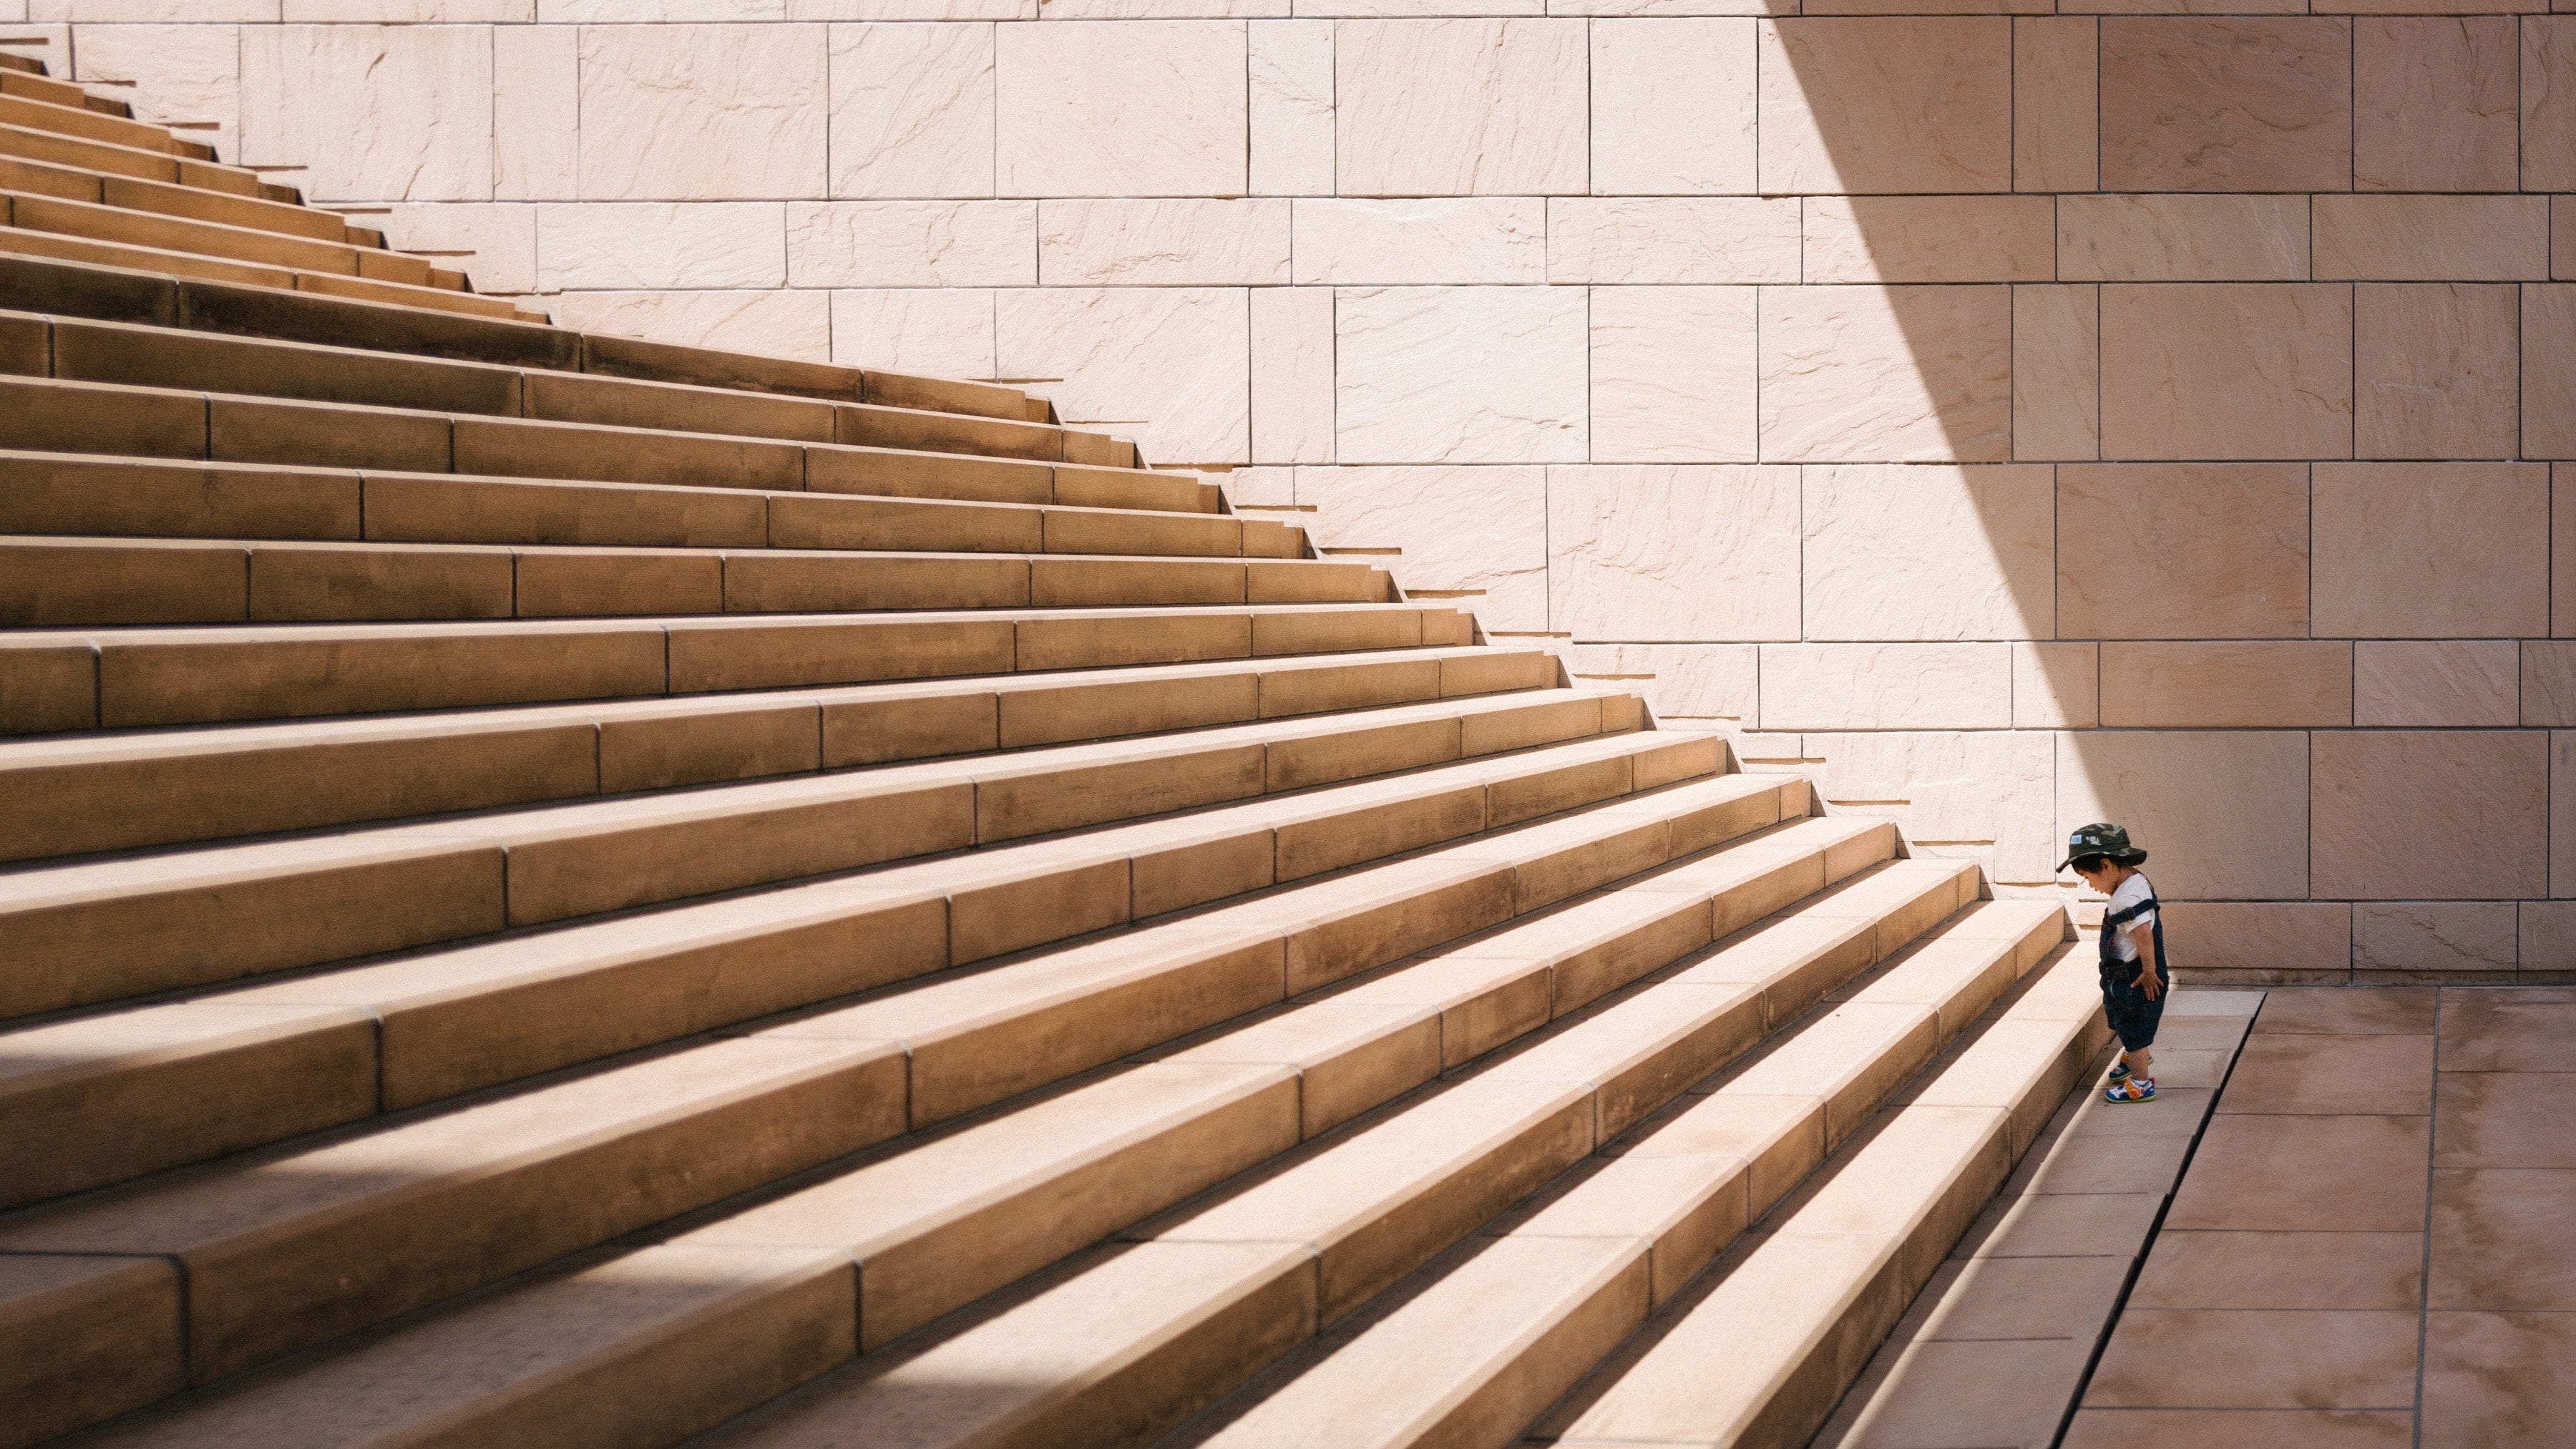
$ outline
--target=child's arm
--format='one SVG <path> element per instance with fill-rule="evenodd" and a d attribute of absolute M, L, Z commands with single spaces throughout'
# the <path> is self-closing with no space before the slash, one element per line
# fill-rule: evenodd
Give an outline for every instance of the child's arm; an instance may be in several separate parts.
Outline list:
<path fill-rule="evenodd" d="M 2133 984 L 2139 988 L 2147 999 L 2153 1000 L 2161 993 L 2160 966 L 2152 923 L 2142 921 L 2126 924 L 2120 927 L 2139 950 L 2139 961 L 2142 968 L 2141 974 Z"/>

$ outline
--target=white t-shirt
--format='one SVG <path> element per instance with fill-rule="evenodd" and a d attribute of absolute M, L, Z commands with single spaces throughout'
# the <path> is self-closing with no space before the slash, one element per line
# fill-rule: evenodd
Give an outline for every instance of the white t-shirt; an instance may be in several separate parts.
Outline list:
<path fill-rule="evenodd" d="M 2128 933 L 2131 928 L 2141 931 L 2151 931 L 2156 919 L 2153 890 L 2144 874 L 2133 872 L 2111 895 L 2105 909 L 2106 923 L 2104 929 L 2112 934 L 2112 953 L 2117 960 L 2134 961 L 2139 958 L 2139 948 Z M 2141 903 L 2147 903 L 2146 910 L 2115 925 L 2108 924 L 2108 918 Z"/>

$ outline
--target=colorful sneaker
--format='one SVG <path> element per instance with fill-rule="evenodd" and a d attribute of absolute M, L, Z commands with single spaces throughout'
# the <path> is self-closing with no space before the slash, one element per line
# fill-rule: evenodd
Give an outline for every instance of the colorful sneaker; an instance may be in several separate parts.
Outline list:
<path fill-rule="evenodd" d="M 2104 1090 L 2104 1101 L 2113 1104 L 2137 1103 L 2152 1100 L 2157 1093 L 2153 1078 L 2128 1076 L 2111 1084 Z"/>
<path fill-rule="evenodd" d="M 2110 1082 L 2118 1082 L 2126 1079 L 2130 1074 L 2130 1070 L 2124 1061 L 2115 1060 L 2108 1069 L 2107 1078 Z"/>

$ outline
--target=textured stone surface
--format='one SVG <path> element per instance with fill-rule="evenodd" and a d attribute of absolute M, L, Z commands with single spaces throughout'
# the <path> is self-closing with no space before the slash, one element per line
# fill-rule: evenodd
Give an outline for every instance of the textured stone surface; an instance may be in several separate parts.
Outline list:
<path fill-rule="evenodd" d="M 1235 196 L 1247 185 L 1246 32 L 1241 22 L 1103 21 L 1078 24 L 1010 26 L 999 29 L 996 50 L 998 191 L 1008 196 Z"/>
<path fill-rule="evenodd" d="M 2013 725 L 2020 729 L 2090 728 L 2099 722 L 2100 688 L 2100 646 L 2093 643 L 2018 643 L 2013 646 Z"/>
<path fill-rule="evenodd" d="M 2063 280 L 2124 282 L 2305 280 L 2309 275 L 2309 198 L 2278 195 L 2074 195 L 2058 200 L 2058 274 Z"/>
<path fill-rule="evenodd" d="M 2102 288 L 2103 452 L 2110 460 L 2346 458 L 2351 448 L 2351 291 L 2347 287 L 2307 284 L 2115 285 Z"/>
<path fill-rule="evenodd" d="M 2089 191 L 2097 184 L 2099 164 L 2098 22 L 2089 16 L 2026 16 L 2013 21 L 2014 65 L 2014 189 L 2027 192 Z"/>
<path fill-rule="evenodd" d="M 2011 456 L 2011 294 L 2002 287 L 1803 287 L 1766 290 L 1762 298 L 1761 419 L 1763 457 L 1774 461 L 1999 461 Z"/>
<path fill-rule="evenodd" d="M 1058 379 L 1042 386 L 1066 421 L 1134 437 L 1155 465 L 1248 461 L 1248 317 L 1245 293 L 1239 289 L 1071 288 L 997 293 L 996 367 L 1003 378 Z"/>
<path fill-rule="evenodd" d="M 1757 711 L 1759 646 L 1748 644 L 1571 644 L 1562 649 L 1565 666 L 1573 679 L 1611 684 L 1640 692 L 1658 720 L 1685 720 L 1733 725 L 1750 723 Z"/>
<path fill-rule="evenodd" d="M 2086 461 L 2100 457 L 2099 288 L 2081 285 L 2032 285 L 2013 288 L 2013 446 L 2015 459 L 2027 461 Z"/>
<path fill-rule="evenodd" d="M 1458 287 L 1345 290 L 1337 296 L 1336 456 L 1345 463 L 1579 461 L 1586 453 L 1584 297 L 1575 289 Z"/>
<path fill-rule="evenodd" d="M 994 377 L 994 294 L 963 289 L 836 290 L 830 304 L 832 361 L 941 377 L 974 379 Z"/>
<path fill-rule="evenodd" d="M 1826 197 L 1807 199 L 1804 211 L 1804 280 L 1810 283 L 1912 283 L 2038 281 L 2054 276 L 2053 202 L 2041 197 Z"/>
<path fill-rule="evenodd" d="M 1589 304 L 1590 455 L 1597 461 L 1750 461 L 1756 456 L 1756 305 L 1754 289 L 1729 287 L 1625 287 L 1596 289 Z"/>
<path fill-rule="evenodd" d="M 2314 892 L 2321 896 L 2368 900 L 2507 899 L 2545 894 L 2548 880 L 2548 743 L 2536 732 L 2472 731 L 2358 731 L 2315 735 Z"/>
<path fill-rule="evenodd" d="M 2522 287 L 2522 451 L 2525 458 L 2576 459 L 2576 349 L 2554 344 L 2554 340 L 2576 335 L 2576 285 L 2553 284 Z"/>
<path fill-rule="evenodd" d="M 1767 193 L 1985 192 L 2010 190 L 2013 142 L 2010 96 L 2013 53 L 2011 22 L 2003 17 L 1895 18 L 1778 19 L 1762 27 L 1760 189 Z"/>
<path fill-rule="evenodd" d="M 1671 195 L 1750 192 L 1755 189 L 1756 22 L 1748 19 L 1676 18 L 1597 21 L 1590 28 L 1590 190 L 1595 194 Z"/>
<path fill-rule="evenodd" d="M 1540 195 L 1583 191 L 1588 157 L 1585 97 L 1588 65 L 1583 21 L 1532 18 L 1363 20 L 1341 24 L 1335 39 L 1337 191 L 1343 195 Z"/>
<path fill-rule="evenodd" d="M 829 294 L 780 290 L 648 291 L 567 292 L 549 299 L 559 325 L 571 328 L 814 361 L 831 360 Z"/>
<path fill-rule="evenodd" d="M 2482 973 L 2486 979 L 2510 979 L 2517 962 L 2518 910 L 2512 903 L 2435 902 L 2362 903 L 2354 908 L 2353 966 L 2359 970 L 2401 972 Z"/>
<path fill-rule="evenodd" d="M 1537 283 L 1547 280 L 1546 204 L 1535 198 L 1445 198 L 1405 200 L 1308 200 L 1294 206 L 1294 279 L 1301 283 L 1386 286 L 1455 283 Z"/>
<path fill-rule="evenodd" d="M 1559 283 L 1620 283 L 1673 284 L 1793 282 L 1799 278 L 1801 237 L 1798 202 L 1783 198 L 1634 198 L 1612 199 L 1552 198 L 1548 203 L 1548 280 Z"/>
<path fill-rule="evenodd" d="M 2369 458 L 2492 458 L 2512 456 L 2518 447 L 2520 342 L 2517 289 L 2505 286 L 2430 283 L 2417 285 L 2372 284 L 2355 287 L 2356 444 L 2358 456 Z"/>
<path fill-rule="evenodd" d="M 788 281 L 799 287 L 994 287 L 1034 285 L 1041 275 L 1039 207 L 1031 202 L 862 201 L 788 204 L 784 211 Z"/>
<path fill-rule="evenodd" d="M 1886 731 L 1854 734 L 1816 733 L 1803 736 L 1808 762 L 1801 767 L 1836 813 L 1884 817 L 1895 821 L 1910 845 L 1978 862 L 2000 883 L 2027 884 L 2047 881 L 2056 858 L 2050 794 L 2056 770 L 2048 735 L 2001 731 L 1943 732 Z"/>
<path fill-rule="evenodd" d="M 2355 190 L 2392 192 L 2511 191 L 2517 186 L 2517 22 L 2505 15 L 2468 17 L 2402 16 L 2364 18 L 2353 21 L 2354 108 L 2353 183 Z"/>
<path fill-rule="evenodd" d="M 1966 467 L 1844 467 L 1805 469 L 1803 523 L 1806 538 L 1805 637 L 1824 640 L 1951 640 L 2048 638 L 2058 632 L 2050 583 L 2054 530 L 2049 468 L 2032 466 Z"/>
<path fill-rule="evenodd" d="M 577 27 L 509 27 L 493 34 L 494 93 L 492 102 L 493 196 L 509 199 L 568 199 L 578 195 L 579 31 Z"/>
<path fill-rule="evenodd" d="M 478 291 L 489 293 L 523 293 L 537 290 L 537 268 L 535 208 L 515 203 L 396 204 L 383 220 L 385 229 L 403 249 L 442 254 L 441 264 L 468 270 Z"/>
<path fill-rule="evenodd" d="M 1334 187 L 1334 27 L 1329 21 L 1255 20 L 1248 25 L 1249 108 L 1248 129 L 1250 190 L 1259 195 L 1329 195 Z"/>
<path fill-rule="evenodd" d="M 2106 642 L 2102 647 L 2101 725 L 2106 728 L 2287 728 L 2344 726 L 2353 723 L 2353 670 L 2351 645 L 2332 642 Z"/>
<path fill-rule="evenodd" d="M 2549 610 L 2549 481 L 2545 468 L 2519 464 L 2357 464 L 2318 466 L 2314 482 L 2314 633 L 2358 637 L 2470 638 L 2546 634 Z"/>
<path fill-rule="evenodd" d="M 594 26 L 582 30 L 580 96 L 584 137 L 577 175 L 582 197 L 600 199 L 706 199 L 808 197 L 823 194 L 828 125 L 827 40 L 823 26 L 774 25 Z"/>
<path fill-rule="evenodd" d="M 545 204 L 535 208 L 539 285 L 546 290 L 632 288 L 754 288 L 779 286 L 787 280 L 784 212 L 777 203 L 647 203 Z"/>
<path fill-rule="evenodd" d="M 1489 630 L 1534 631 L 1545 628 L 1549 470 L 1531 467 L 1359 468 L 1300 470 L 1299 501 L 1316 509 L 1309 526 L 1327 547 L 1399 548 L 1400 554 L 1388 560 L 1411 590 L 1471 591 L 1457 603 L 1475 612 Z"/>
<path fill-rule="evenodd" d="M 2507 281 L 2544 279 L 2548 270 L 2548 218 L 2543 197 L 2353 195 L 2315 198 L 2315 272 L 2319 279 Z"/>
<path fill-rule="evenodd" d="M 1037 204 L 1036 274 L 1046 286 L 1180 285 L 1278 285 L 1289 280 L 1290 206 L 1285 200 L 1059 200 Z"/>
<path fill-rule="evenodd" d="M 2341 971 L 2350 968 L 2353 912 L 2349 905 L 2288 902 L 2208 902 L 2175 900 L 2162 907 L 2170 942 L 2190 942 L 2186 967 L 2249 972 L 2286 971 Z"/>
<path fill-rule="evenodd" d="M 2062 466 L 2057 474 L 2057 597 L 2059 632 L 2072 637 L 2298 637 L 2307 634 L 2309 502 L 2306 469 L 2294 466 L 2227 465 Z"/>
<path fill-rule="evenodd" d="M 138 120 L 189 127 L 189 137 L 212 145 L 225 157 L 238 156 L 240 109 L 240 43 L 236 32 L 217 27 L 186 25 L 93 25 L 82 28 L 75 60 L 76 78 L 85 84 L 112 88 L 97 92 L 127 99 Z"/>
<path fill-rule="evenodd" d="M 1783 644 L 1763 646 L 1761 657 L 1761 727 L 1773 731 L 2004 729 L 2013 722 L 2011 645 L 1969 643 L 1965 644 Z"/>
<path fill-rule="evenodd" d="M 858 24 L 833 27 L 829 38 L 831 195 L 846 197 L 977 197 L 993 195 L 995 183 L 994 26 L 965 24 Z"/>
<path fill-rule="evenodd" d="M 1579 639 L 1630 640 L 1787 640 L 1799 638 L 1799 470 L 1775 467 L 1590 467 L 1549 469 L 1546 512 L 1551 628 Z"/>
<path fill-rule="evenodd" d="M 1249 293 L 1252 358 L 1251 437 L 1254 459 L 1266 463 L 1316 463 L 1332 461 L 1334 402 L 1334 303 L 1331 291 L 1320 288 L 1261 288 Z"/>
<path fill-rule="evenodd" d="M 281 25 L 248 27 L 240 35 L 241 162 L 259 166 L 300 167 L 299 183 L 313 200 L 483 200 L 492 197 L 492 48 L 488 31 L 468 26 Z"/>
<path fill-rule="evenodd" d="M 2101 22 L 2102 187 L 2116 191 L 2343 191 L 2351 186 L 2351 22 L 2324 18 L 2108 17 Z"/>
<path fill-rule="evenodd" d="M 2511 640 L 2363 641 L 2354 645 L 2354 724 L 2364 726 L 2468 726 L 2509 727 L 2519 723 L 2519 647 Z"/>
<path fill-rule="evenodd" d="M 2576 191 L 2576 17 L 2526 19 L 2520 26 L 2521 185 L 2528 191 Z"/>
<path fill-rule="evenodd" d="M 2179 900 L 2259 900 L 2306 897 L 2309 893 L 2309 736 L 2298 732 L 2256 731 L 2071 732 L 2058 735 L 2057 822 L 2059 834 L 2098 819 L 2119 821 L 2152 856 L 2152 872 L 2160 894 Z M 2190 789 L 2174 789 L 2175 781 L 2192 781 Z M 2362 736 L 2318 735 L 2319 740 Z"/>

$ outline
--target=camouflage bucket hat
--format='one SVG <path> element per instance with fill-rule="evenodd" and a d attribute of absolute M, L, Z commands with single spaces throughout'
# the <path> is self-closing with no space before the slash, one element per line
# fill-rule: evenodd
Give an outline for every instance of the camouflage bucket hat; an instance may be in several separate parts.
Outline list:
<path fill-rule="evenodd" d="M 2148 853 L 2132 845 L 2124 828 L 2112 823 L 2095 823 L 2080 827 L 2071 834 L 2065 858 L 2060 861 L 2058 869 L 2064 871 L 2075 859 L 2099 855 L 2125 865 L 2136 865 L 2148 860 Z"/>

